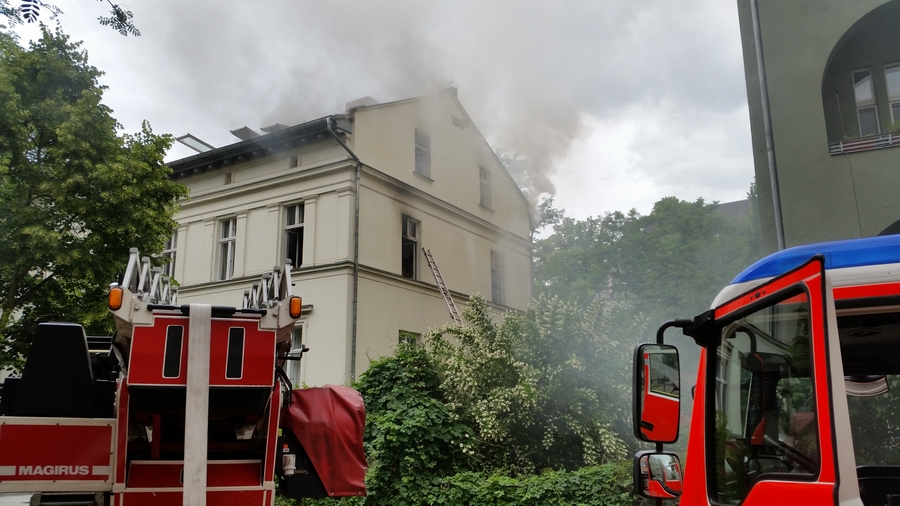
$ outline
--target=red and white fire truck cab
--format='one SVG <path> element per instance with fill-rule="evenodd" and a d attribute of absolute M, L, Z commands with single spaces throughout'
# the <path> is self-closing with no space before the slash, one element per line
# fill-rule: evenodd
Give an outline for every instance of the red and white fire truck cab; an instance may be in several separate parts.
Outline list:
<path fill-rule="evenodd" d="M 656 450 L 637 452 L 634 467 L 635 492 L 659 500 L 679 498 L 681 505 L 891 505 L 900 503 L 900 394 L 890 391 L 900 387 L 900 235 L 805 245 L 772 254 L 746 269 L 714 299 L 712 309 L 692 319 L 664 322 L 657 334 L 657 342 L 636 347 L 634 362 L 634 430 L 636 438 L 656 444 Z M 677 349 L 664 342 L 666 329 L 675 327 L 701 346 L 698 375 L 693 389 L 682 389 Z M 679 416 L 675 405 L 692 390 L 694 401 L 683 473 L 679 457 L 663 448 L 678 439 Z"/>
<path fill-rule="evenodd" d="M 123 280 L 110 288 L 109 308 L 117 325 L 114 338 L 87 338 L 80 324 L 64 323 L 40 324 L 21 377 L 6 379 L 0 399 L 0 494 L 26 493 L 30 504 L 196 505 L 257 506 L 274 505 L 277 475 L 281 491 L 292 498 L 364 495 L 365 459 L 362 446 L 364 412 L 361 396 L 354 390 L 342 387 L 293 390 L 281 367 L 285 360 L 301 358 L 290 350 L 292 328 L 302 309 L 302 300 L 291 293 L 290 265 L 266 274 L 245 293 L 242 307 L 225 307 L 203 304 L 177 305 L 177 291 L 133 249 Z"/>

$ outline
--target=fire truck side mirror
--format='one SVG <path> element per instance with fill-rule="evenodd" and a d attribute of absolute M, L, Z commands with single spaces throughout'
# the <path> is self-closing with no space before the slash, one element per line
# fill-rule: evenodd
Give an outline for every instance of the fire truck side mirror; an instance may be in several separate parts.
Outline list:
<path fill-rule="evenodd" d="M 672 443 L 677 441 L 680 419 L 680 376 L 678 351 L 674 346 L 659 344 L 642 344 L 635 348 L 633 382 L 633 428 L 635 437 L 641 440 L 654 443 Z"/>
<path fill-rule="evenodd" d="M 674 454 L 649 451 L 641 451 L 636 454 L 633 469 L 634 489 L 637 494 L 644 497 L 654 499 L 675 499 L 681 495 L 682 487 L 682 469 L 679 457 Z"/>

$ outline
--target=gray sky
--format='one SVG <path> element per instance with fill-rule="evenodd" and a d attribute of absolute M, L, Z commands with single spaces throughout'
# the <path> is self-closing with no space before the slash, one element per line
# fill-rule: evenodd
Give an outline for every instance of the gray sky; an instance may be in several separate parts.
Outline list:
<path fill-rule="evenodd" d="M 459 98 L 495 150 L 517 151 L 535 162 L 542 190 L 555 193 L 556 204 L 578 219 L 612 210 L 649 212 L 653 202 L 665 196 L 725 202 L 744 198 L 752 179 L 752 157 L 736 5 L 734 0 L 475 1 L 471 0 L 310 1 L 128 0 L 142 37 L 124 37 L 98 24 L 95 18 L 108 14 L 104 3 L 81 0 L 59 1 L 62 28 L 76 40 L 83 40 L 91 64 L 106 72 L 101 82 L 109 87 L 104 99 L 127 132 L 137 131 L 146 119 L 157 133 L 190 133 L 218 147 L 238 141 L 228 131 L 245 125 L 255 129 L 276 122 L 290 125 L 343 110 L 346 102 L 368 95 L 382 102 L 433 93 L 451 84 L 459 88 Z M 177 144 L 166 159 L 174 160 L 194 153 Z M 31 25 L 17 30 L 26 39 L 37 31 Z"/>

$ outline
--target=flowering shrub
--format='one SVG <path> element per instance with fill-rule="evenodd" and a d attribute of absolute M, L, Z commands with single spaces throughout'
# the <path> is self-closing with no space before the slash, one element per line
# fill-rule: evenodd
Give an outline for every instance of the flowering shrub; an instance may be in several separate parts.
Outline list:
<path fill-rule="evenodd" d="M 448 326 L 434 330 L 427 335 L 432 357 L 440 373 L 448 406 L 458 418 L 472 427 L 478 437 L 479 449 L 474 458 L 481 468 L 511 471 L 515 473 L 534 473 L 546 469 L 570 469 L 623 459 L 627 448 L 617 433 L 625 428 L 624 423 L 614 426 L 610 421 L 628 419 L 630 338 L 627 344 L 609 334 L 613 314 L 605 303 L 597 301 L 585 308 L 550 297 L 538 297 L 525 314 L 507 313 L 501 324 L 494 323 L 482 298 L 476 295 L 463 313 L 469 326 Z"/>
<path fill-rule="evenodd" d="M 424 348 L 411 341 L 400 343 L 394 355 L 372 363 L 356 386 L 365 399 L 367 414 L 365 445 L 370 467 L 366 479 L 368 497 L 343 499 L 346 504 L 407 505 L 480 505 L 559 504 L 612 505 L 636 504 L 631 494 L 631 463 L 622 464 L 628 449 L 619 434 L 628 429 L 631 337 L 639 334 L 640 321 L 599 300 L 585 308 L 550 297 L 539 297 L 525 313 L 507 313 L 499 324 L 494 322 L 484 300 L 476 295 L 462 314 L 468 325 L 437 328 L 427 334 Z"/>

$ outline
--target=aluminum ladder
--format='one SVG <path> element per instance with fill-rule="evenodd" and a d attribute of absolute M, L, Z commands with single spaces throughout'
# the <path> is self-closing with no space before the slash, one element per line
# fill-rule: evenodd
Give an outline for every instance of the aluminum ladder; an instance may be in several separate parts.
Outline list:
<path fill-rule="evenodd" d="M 436 264 L 432 255 L 428 249 L 422 248 L 424 254 L 429 266 L 431 269 L 440 292 L 444 299 L 454 323 L 459 326 L 462 326 L 462 319 L 449 291 Z"/>

